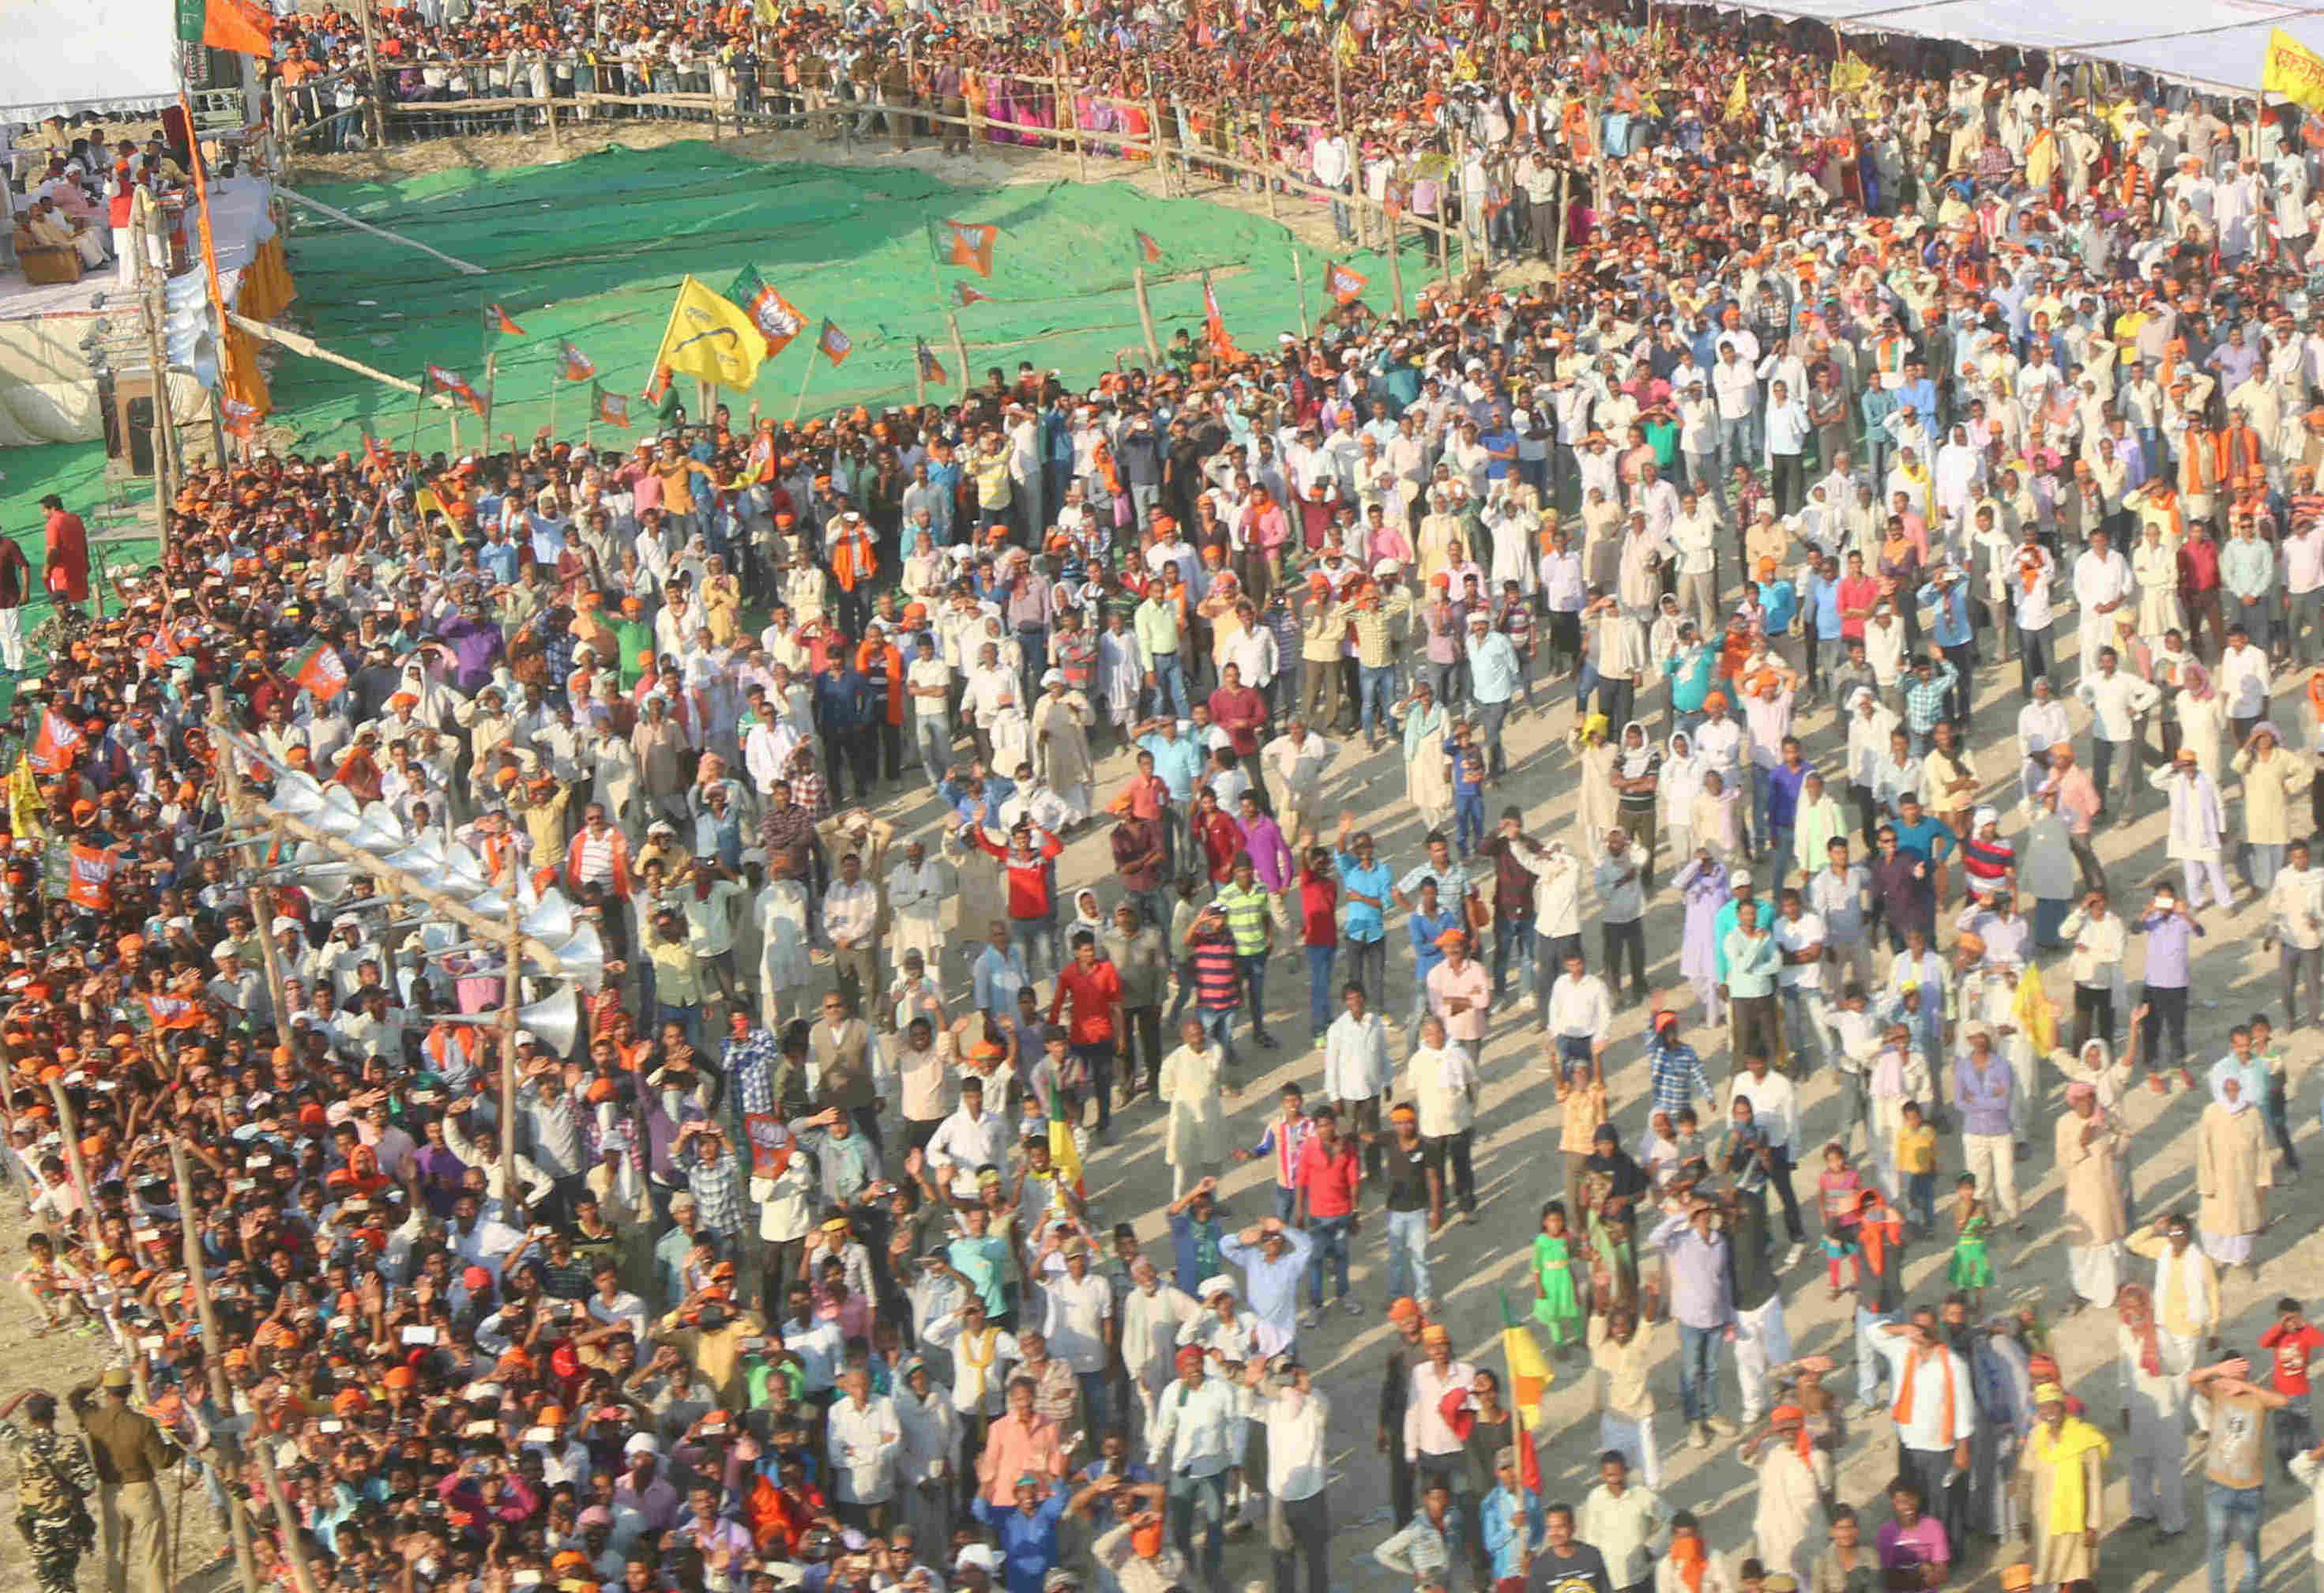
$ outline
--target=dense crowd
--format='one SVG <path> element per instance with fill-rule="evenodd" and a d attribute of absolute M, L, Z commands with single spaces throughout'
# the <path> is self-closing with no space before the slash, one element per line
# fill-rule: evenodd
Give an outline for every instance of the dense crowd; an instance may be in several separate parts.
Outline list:
<path fill-rule="evenodd" d="M 94 601 L 85 528 L 51 497 L 41 579 L 70 624 L 0 725 L 23 758 L 1 889 L 10 1175 L 35 1224 L 16 1282 L 42 1329 L 98 1338 L 115 1364 L 97 1387 L 19 1393 L 0 1409 L 41 1585 L 65 1589 L 86 1544 L 153 1590 L 170 1565 L 165 1486 L 193 1478 L 220 1514 L 249 1504 L 265 1576 L 299 1543 L 320 1587 L 471 1589 L 1224 1589 L 1229 1541 L 1263 1532 L 1277 1593 L 1327 1584 L 1335 1401 L 1374 1408 L 1394 1521 L 1366 1547 L 1417 1588 L 1779 1593 L 1937 1586 L 2002 1559 L 2006 1586 L 2096 1583 L 2110 1468 L 2129 1473 L 2130 1522 L 2185 1532 L 2187 1433 L 2200 1433 L 2213 1593 L 2237 1544 L 2251 1593 L 2271 1467 L 2315 1480 L 2307 1364 L 2324 1338 L 2290 1298 L 2230 1343 L 2223 1277 L 2257 1265 L 2272 1188 L 2296 1174 L 2286 1036 L 2324 1017 L 2322 818 L 2324 335 L 2307 290 L 2316 145 L 2291 110 L 2250 118 L 2174 88 L 2127 98 L 2086 67 L 1983 77 L 1950 59 L 1836 63 L 1748 30 L 1482 7 L 1424 37 L 1383 7 L 1261 30 L 1257 11 L 1084 14 L 1069 43 L 1084 61 L 1231 83 L 1277 152 L 1326 185 L 1448 207 L 1570 269 L 1543 286 L 1435 283 L 1409 320 L 1349 304 L 1318 335 L 1250 354 L 1179 338 L 1161 366 L 1066 384 L 1026 364 L 945 403 L 782 422 L 666 403 L 650 439 L 470 456 L 258 449 L 185 479 L 160 566 Z M 899 39 L 875 18 L 706 14 L 669 32 L 630 6 L 595 23 L 652 73 L 733 70 L 747 41 L 761 86 L 886 83 Z M 495 919 L 513 903 L 556 960 L 520 968 L 521 1028 L 500 1054 L 509 973 L 496 948 L 227 810 L 233 778 Z M 2047 1306 L 2114 1316 L 2108 1362 L 2061 1366 L 2043 1312 L 1987 1301 L 2050 1176 L 2062 1185 Z M 2205 1034 L 2190 997 L 2218 923 L 2258 903 L 2283 1010 Z M 1517 1075 L 1555 1122 L 1546 1176 L 1488 1202 L 1473 1163 L 1482 1085 Z M 1458 1348 L 1449 1268 L 1479 1265 L 1478 1219 L 1525 1256 L 1525 1322 Z M 430 52 L 556 43 L 526 10 L 383 19 L 424 91 Z M 1748 1542 L 1713 1545 L 1664 1458 L 1681 1440 L 1752 1468 Z M 905 90 L 950 99 L 1042 55 L 968 16 L 949 38 L 977 77 Z M 2170 1137 L 2196 1153 L 2191 1209 L 2139 1202 L 2133 1161 Z M 1796 1354 L 1784 1311 L 1817 1285 L 1852 1301 L 1836 1356 Z M 1551 1362 L 1588 1367 L 1596 1423 L 1545 1429 L 1538 1385 Z M 2142 803 L 2168 812 L 2162 884 L 2108 866 Z M 285 61 L 341 60 L 350 22 L 283 18 Z M 1878 1498 L 1842 1496 L 1835 1467 L 1865 1447 L 1896 1464 Z M 1358 125 L 1333 127 L 1323 51 L 1346 49 Z M 181 1258 L 190 1224 L 218 1323 L 202 1333 Z M 1528 174 L 1555 162 L 1591 175 L 1563 210 Z M 287 1519 L 257 1482 L 260 1447 L 281 1470 Z M 1270 1101 L 1242 1086 L 1305 1052 Z M 32 588 L 0 560 L 0 612 Z"/>

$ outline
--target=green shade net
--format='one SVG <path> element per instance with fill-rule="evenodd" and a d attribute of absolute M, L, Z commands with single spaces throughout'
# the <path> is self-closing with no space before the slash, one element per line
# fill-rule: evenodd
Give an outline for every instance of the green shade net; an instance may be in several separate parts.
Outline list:
<path fill-rule="evenodd" d="M 560 381 L 559 339 L 572 340 L 595 366 L 598 384 L 630 396 L 633 431 L 596 424 L 599 444 L 634 440 L 653 430 L 653 407 L 640 401 L 678 281 L 689 273 L 720 292 L 748 264 L 804 313 L 808 329 L 762 367 L 752 394 L 717 394 L 739 419 L 753 397 L 767 415 L 787 418 L 807 376 L 804 415 L 913 400 L 916 339 L 926 339 L 952 382 L 928 390 L 938 403 L 957 396 L 963 378 L 944 314 L 954 282 L 965 282 L 992 300 L 955 309 L 975 380 L 1025 359 L 1084 388 L 1116 362 L 1146 363 L 1132 282 L 1139 228 L 1159 242 L 1164 258 L 1146 267 L 1158 339 L 1185 326 L 1200 340 L 1205 270 L 1240 346 L 1257 352 L 1299 322 L 1290 233 L 1278 224 L 1195 199 L 1156 199 L 1127 181 L 959 187 L 910 168 L 772 164 L 745 160 L 706 141 L 644 152 L 611 147 L 563 163 L 510 171 L 456 169 L 397 181 L 300 187 L 322 201 L 475 265 L 489 274 L 465 276 L 441 262 L 294 206 L 289 257 L 299 293 L 291 316 L 332 351 L 415 381 L 429 363 L 451 367 L 482 391 L 486 354 L 496 356 L 491 431 L 528 441 L 543 425 L 576 439 L 588 422 L 589 383 Z M 360 450 L 366 431 L 398 448 L 448 449 L 453 428 L 447 412 L 327 363 L 278 350 L 271 421 L 302 451 Z M 0 520 L 40 564 L 38 495 L 54 490 L 85 513 L 101 493 L 102 447 L 69 445 L 1 454 Z M 998 226 L 992 276 L 934 264 L 929 224 L 946 218 Z M 827 316 L 853 339 L 852 356 L 836 369 L 814 350 L 815 327 Z M 1388 300 L 1385 257 L 1348 254 L 1375 305 Z M 1326 310 L 1323 255 L 1303 250 L 1310 320 Z M 524 329 L 521 338 L 486 329 L 485 304 L 496 301 Z M 475 448 L 484 426 L 465 408 L 456 414 L 462 448 Z M 1406 264 L 1419 282 L 1425 255 L 1417 236 L 1406 243 Z M 149 544 L 106 550 L 117 561 L 151 557 Z M 692 379 L 679 377 L 680 396 L 692 407 Z"/>

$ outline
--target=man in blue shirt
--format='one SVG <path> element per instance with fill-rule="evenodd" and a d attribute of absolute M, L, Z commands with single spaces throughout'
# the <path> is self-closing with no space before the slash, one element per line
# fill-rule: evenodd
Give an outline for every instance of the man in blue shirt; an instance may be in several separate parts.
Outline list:
<path fill-rule="evenodd" d="M 1181 734 L 1179 721 L 1166 717 L 1148 722 L 1135 745 L 1153 756 L 1155 774 L 1164 782 L 1174 803 L 1192 802 L 1194 785 L 1202 772 L 1204 759 L 1204 750 L 1193 737 Z"/>
<path fill-rule="evenodd" d="M 879 750 L 879 739 L 872 731 L 872 703 L 869 680 L 839 651 L 827 658 L 825 670 L 816 677 L 812 703 L 813 717 L 825 745 L 825 764 L 830 784 L 830 798 L 835 807 L 844 806 L 843 764 L 852 769 L 857 783 L 857 799 L 868 801 Z"/>
<path fill-rule="evenodd" d="M 1439 940 L 1449 931 L 1465 930 L 1460 901 L 1447 906 L 1440 903 L 1436 879 L 1433 875 L 1420 881 L 1418 899 L 1406 923 L 1414 960 L 1414 1001 L 1406 1023 L 1413 1051 L 1418 1050 L 1421 1022 L 1427 1012 L 1427 977 L 1446 957 Z"/>
<path fill-rule="evenodd" d="M 1950 695 L 1950 717 L 1965 723 L 1970 713 L 1970 684 L 1977 661 L 1974 648 L 1970 592 L 1960 568 L 1949 561 L 1938 565 L 1918 594 L 1918 603 L 1934 612 L 1930 632 L 1932 641 L 1941 650 L 1954 676 Z M 1990 525 L 1990 510 L 1978 510 L 1979 527 Z"/>
<path fill-rule="evenodd" d="M 1480 608 L 1469 613 L 1466 653 L 1471 673 L 1471 692 L 1480 734 L 1487 748 L 1489 773 L 1498 776 L 1506 771 L 1507 761 L 1501 737 L 1502 727 L 1519 682 L 1522 669 L 1508 634 L 1491 629 L 1491 616 Z"/>
<path fill-rule="evenodd" d="M 1394 878 L 1392 868 L 1377 857 L 1370 831 L 1351 834 L 1355 815 L 1351 811 L 1342 811 L 1335 848 L 1344 912 L 1342 931 L 1347 962 L 1347 979 L 1362 986 L 1368 1003 L 1385 1004 L 1385 940 L 1384 909 L 1391 898 Z"/>
<path fill-rule="evenodd" d="M 973 1503 L 973 1514 L 998 1536 L 1007 1593 L 1043 1593 L 1047 1572 L 1059 1561 L 1058 1523 L 1068 1501 L 1065 1493 L 1038 1473 L 1027 1471 L 1015 1479 L 1015 1505 L 997 1506 L 981 1491 Z"/>

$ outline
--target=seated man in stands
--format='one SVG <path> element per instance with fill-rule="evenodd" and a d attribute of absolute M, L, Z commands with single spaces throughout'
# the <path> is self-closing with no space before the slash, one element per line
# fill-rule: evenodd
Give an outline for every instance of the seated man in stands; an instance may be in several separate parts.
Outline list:
<path fill-rule="evenodd" d="M 83 224 L 74 222 L 58 208 L 53 199 L 44 195 L 37 199 L 23 218 L 23 227 L 34 245 L 69 246 L 77 249 L 85 269 L 101 266 L 107 256 L 101 235 Z"/>

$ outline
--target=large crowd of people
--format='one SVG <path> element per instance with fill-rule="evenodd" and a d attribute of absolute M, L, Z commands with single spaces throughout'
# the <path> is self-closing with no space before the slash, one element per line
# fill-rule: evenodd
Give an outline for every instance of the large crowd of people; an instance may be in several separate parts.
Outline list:
<path fill-rule="evenodd" d="M 12 843 L 0 883 L 7 1177 L 28 1217 L 18 1308 L 107 1356 L 99 1383 L 0 1402 L 39 1585 L 62 1593 L 87 1551 L 149 1593 L 171 1575 L 170 1487 L 249 1514 L 262 1577 L 373 1590 L 1225 1590 L 1231 1565 L 1313 1593 L 1378 1492 L 1389 1518 L 1360 1548 L 1417 1590 L 1784 1593 L 1939 1587 L 2001 1564 L 2004 1588 L 2093 1588 L 2102 1556 L 2188 1532 L 2193 1435 L 2213 1593 L 2257 1588 L 2271 1471 L 2317 1480 L 2302 1301 L 2258 1296 L 2273 1190 L 2297 1177 L 2291 1050 L 2324 1015 L 2324 309 L 2309 299 L 2318 142 L 2301 122 L 2065 65 L 1987 75 L 1950 51 L 1842 61 L 1755 26 L 1474 6 L 1422 32 L 1385 6 L 1265 25 L 1257 8 L 1084 13 L 1078 62 L 1231 85 L 1278 157 L 1327 186 L 1459 211 L 1510 254 L 1570 252 L 1563 278 L 1432 283 L 1409 319 L 1355 301 L 1314 336 L 1247 352 L 1180 337 L 1159 366 L 1066 380 L 1023 363 L 945 403 L 783 422 L 668 401 L 647 438 L 468 456 L 257 447 L 183 480 L 159 566 L 97 591 L 79 517 L 51 495 L 40 575 L 0 559 Z M 733 8 L 666 27 L 628 5 L 586 23 L 653 75 L 739 69 L 898 121 L 1042 59 L 1030 30 L 952 29 L 972 79 L 887 81 L 900 36 L 880 19 Z M 256 826 L 228 788 L 337 833 L 538 941 L 504 1057 L 503 953 L 349 865 Z M 558 45 L 547 13 L 385 14 L 423 93 L 431 53 Z M 1749 1468 L 1749 1532 L 1712 1542 L 1718 1487 L 1664 1474 L 1683 1445 Z M 2256 930 L 2270 972 L 2219 1033 L 2193 988 L 2234 966 L 2227 922 Z M 285 62 L 338 62 L 361 37 L 333 12 L 281 20 Z M 14 611 L 42 588 L 64 618 L 43 673 L 27 671 Z M 1545 1371 L 1588 1382 L 1594 1422 L 1545 1423 Z M 2190 1199 L 2141 1199 L 2137 1164 L 2190 1156 Z M 2088 1308 L 2112 1319 L 2098 1358 L 2068 1354 L 2053 1323 Z M 1518 1263 L 1520 1322 L 1475 1296 L 1497 1257 Z M 1818 1288 L 1840 1318 L 1818 1354 L 1794 1329 Z M 2168 866 L 2132 867 L 2144 807 Z M 1361 117 L 1335 127 L 1327 52 Z"/>

